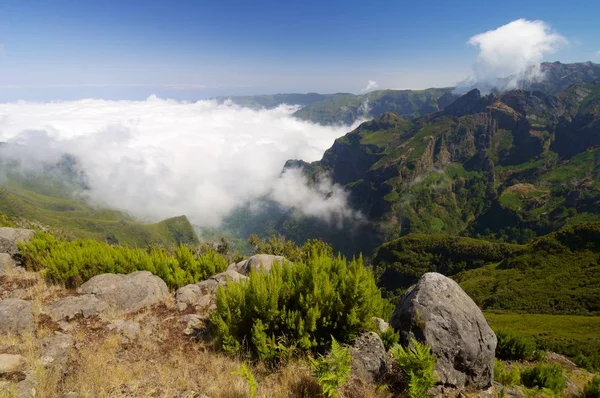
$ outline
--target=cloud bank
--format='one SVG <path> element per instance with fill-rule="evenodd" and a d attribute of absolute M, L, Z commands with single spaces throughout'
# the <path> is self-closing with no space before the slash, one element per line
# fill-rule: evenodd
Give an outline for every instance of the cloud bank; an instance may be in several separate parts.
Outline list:
<path fill-rule="evenodd" d="M 227 103 L 221 104 L 211 101 L 189 103 L 162 99 L 153 96 L 144 101 L 110 101 L 91 99 L 63 102 L 21 102 L 0 104 L 0 140 L 23 146 L 4 146 L 0 155 L 20 158 L 24 166 L 33 167 L 40 162 L 56 162 L 64 152 L 75 156 L 86 175 L 90 199 L 93 203 L 123 210 L 146 220 L 153 220 L 185 214 L 198 226 L 215 226 L 236 207 L 268 196 L 285 206 L 295 206 L 306 214 L 330 219 L 336 215 L 355 215 L 347 209 L 346 196 L 342 189 L 324 180 L 315 187 L 309 186 L 297 169 L 280 174 L 287 159 L 318 160 L 335 139 L 348 131 L 352 126 L 324 126 L 294 119 L 291 114 L 298 108 L 284 105 L 270 110 L 254 110 Z"/>
<path fill-rule="evenodd" d="M 532 21 L 524 19 L 518 19 L 496 29 L 475 35 L 469 39 L 467 43 L 478 48 L 479 52 L 473 70 L 472 77 L 458 86 L 466 88 L 477 87 L 484 91 L 495 88 L 501 91 L 518 88 L 523 82 L 533 82 L 542 80 L 544 76 L 539 66 L 546 56 L 556 53 L 560 47 L 567 43 L 567 39 L 554 31 L 545 21 Z"/>

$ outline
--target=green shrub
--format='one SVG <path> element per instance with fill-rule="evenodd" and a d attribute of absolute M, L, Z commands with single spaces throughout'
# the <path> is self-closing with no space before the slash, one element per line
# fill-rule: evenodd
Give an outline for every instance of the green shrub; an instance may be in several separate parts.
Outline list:
<path fill-rule="evenodd" d="M 501 359 L 508 360 L 532 359 L 536 353 L 536 344 L 533 338 L 524 336 L 511 332 L 503 330 L 498 330 L 496 334 L 498 341 L 496 349 L 496 356 Z"/>
<path fill-rule="evenodd" d="M 385 331 L 379 334 L 379 336 L 381 339 L 383 343 L 386 350 L 389 350 L 396 345 L 399 341 L 400 335 L 399 331 L 395 331 L 392 327 L 387 327 L 389 328 Z"/>
<path fill-rule="evenodd" d="M 237 371 L 232 372 L 232 374 L 240 376 L 246 380 L 248 387 L 249 395 L 252 397 L 256 396 L 258 389 L 258 384 L 251 370 L 245 361 Z"/>
<path fill-rule="evenodd" d="M 499 383 L 505 386 L 512 386 L 516 385 L 520 383 L 521 377 L 520 370 L 518 366 L 514 365 L 509 368 L 508 366 L 501 361 L 495 358 L 494 363 L 494 379 Z"/>
<path fill-rule="evenodd" d="M 216 308 L 211 318 L 211 323 L 222 346 L 227 352 L 238 352 L 243 347 L 247 347 L 262 360 L 273 360 L 282 352 L 293 346 L 301 350 L 324 350 L 329 346 L 332 336 L 342 343 L 350 343 L 359 332 L 372 327 L 372 318 L 382 316 L 388 305 L 382 298 L 371 272 L 363 266 L 362 258 L 348 262 L 340 256 L 333 258 L 328 252 L 315 249 L 308 261 L 294 263 L 274 264 L 269 273 L 252 271 L 247 280 L 236 283 L 231 283 L 217 291 Z"/>
<path fill-rule="evenodd" d="M 596 376 L 586 384 L 583 391 L 583 398 L 600 398 L 600 377 Z"/>
<path fill-rule="evenodd" d="M 432 354 L 429 346 L 412 339 L 410 345 L 406 348 L 400 345 L 396 345 L 391 351 L 394 358 L 404 378 L 408 383 L 408 393 L 411 398 L 421 398 L 428 397 L 428 390 L 434 386 L 436 381 L 436 376 L 434 371 L 436 363 L 436 359 Z"/>
<path fill-rule="evenodd" d="M 537 387 L 541 389 L 548 389 L 558 394 L 566 387 L 566 382 L 562 367 L 557 364 L 546 364 L 542 363 L 526 369 L 522 370 L 521 375 L 521 381 L 526 387 L 533 388 Z"/>
<path fill-rule="evenodd" d="M 31 241 L 19 245 L 20 251 L 24 257 L 28 268 L 35 270 L 45 270 L 48 278 L 54 282 L 63 283 L 68 287 L 76 287 L 96 275 L 104 273 L 129 273 L 140 270 L 147 270 L 163 279 L 169 287 L 174 288 L 203 280 L 214 274 L 224 271 L 227 267 L 227 262 L 225 258 L 212 249 L 206 248 L 202 251 L 195 253 L 188 246 L 180 245 L 173 254 L 163 248 L 155 246 L 144 249 L 110 244 L 93 240 L 76 240 L 70 241 L 57 238 L 47 232 L 38 232 Z"/>
<path fill-rule="evenodd" d="M 325 356 L 321 355 L 316 359 L 311 359 L 311 367 L 313 374 L 322 388 L 324 394 L 330 397 L 336 395 L 338 390 L 345 384 L 350 374 L 352 358 L 348 348 L 346 348 L 339 344 L 336 339 L 332 337 L 331 348 L 330 352 Z"/>

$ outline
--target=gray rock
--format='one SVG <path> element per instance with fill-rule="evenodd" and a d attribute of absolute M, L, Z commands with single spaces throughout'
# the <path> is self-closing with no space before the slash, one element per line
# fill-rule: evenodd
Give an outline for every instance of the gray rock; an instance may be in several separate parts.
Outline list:
<path fill-rule="evenodd" d="M 247 259 L 237 263 L 238 264 L 233 264 L 228 267 L 228 270 L 232 270 L 237 272 L 243 275 L 249 275 L 252 269 L 258 271 L 262 269 L 266 272 L 269 272 L 273 264 L 277 262 L 278 263 L 289 262 L 285 257 L 265 254 L 258 254 L 253 256 L 252 256 Z"/>
<path fill-rule="evenodd" d="M 0 376 L 24 371 L 26 367 L 26 360 L 23 356 L 19 355 L 9 354 L 0 354 Z"/>
<path fill-rule="evenodd" d="M 44 312 L 52 318 L 56 322 L 73 320 L 79 317 L 87 318 L 93 316 L 99 316 L 109 311 L 110 307 L 108 303 L 91 294 L 87 294 L 79 296 L 70 296 L 64 297 L 51 304 Z"/>
<path fill-rule="evenodd" d="M 19 382 L 17 386 L 17 398 L 35 398 L 38 389 L 39 381 L 37 377 L 34 372 L 28 372 L 25 379 Z"/>
<path fill-rule="evenodd" d="M 377 332 L 380 334 L 386 332 L 389 328 L 390 327 L 389 323 L 380 318 L 375 318 L 377 317 L 373 318 L 373 319 L 376 325 Z"/>
<path fill-rule="evenodd" d="M 357 337 L 354 343 L 350 348 L 352 359 L 352 366 L 351 375 L 367 383 L 371 383 L 381 378 L 387 372 L 386 350 L 379 336 L 373 332 L 364 332 Z"/>
<path fill-rule="evenodd" d="M 35 331 L 35 324 L 32 310 L 32 306 L 30 302 L 24 300 L 13 298 L 8 298 L 0 301 L 0 334 L 8 334 L 19 335 Z"/>
<path fill-rule="evenodd" d="M 433 353 L 437 358 L 436 371 L 438 375 L 438 382 L 446 386 L 482 390 L 492 385 L 493 378 L 494 358 L 497 339 L 480 310 L 470 297 L 464 292 L 456 282 L 438 273 L 426 273 L 417 283 L 408 290 L 397 306 L 391 320 L 391 326 L 400 331 L 402 344 L 409 344 L 411 337 L 430 345 Z"/>
<path fill-rule="evenodd" d="M 134 340 L 139 336 L 140 332 L 140 325 L 138 322 L 122 320 L 116 320 L 109 325 L 107 329 L 116 331 L 122 334 L 126 339 L 130 340 Z"/>
<path fill-rule="evenodd" d="M 214 308 L 216 292 L 218 287 L 226 285 L 230 281 L 237 281 L 245 279 L 247 277 L 233 270 L 229 270 L 215 275 L 208 279 L 197 284 L 187 285 L 177 290 L 175 294 L 175 302 L 178 309 L 183 311 L 190 307 L 198 311 L 210 309 Z"/>
<path fill-rule="evenodd" d="M 14 268 L 16 264 L 11 255 L 7 253 L 0 253 L 0 276 L 7 274 L 8 272 Z"/>
<path fill-rule="evenodd" d="M 82 285 L 79 290 L 83 293 L 88 294 L 93 294 L 98 298 L 108 303 L 117 310 L 129 313 L 137 311 L 143 308 L 151 306 L 164 300 L 169 294 L 166 283 L 158 277 L 147 271 L 139 271 L 127 275 L 119 274 L 104 274 L 95 276 Z"/>
<path fill-rule="evenodd" d="M 34 235 L 34 231 L 27 229 L 22 229 L 8 228 L 2 227 L 0 230 L 0 253 L 7 253 L 14 254 L 18 252 L 18 248 L 17 244 L 22 242 L 26 242 L 30 240 Z"/>
<path fill-rule="evenodd" d="M 71 353 L 75 343 L 75 339 L 71 335 L 59 333 L 55 333 L 54 335 L 47 336 L 41 340 L 41 356 L 40 361 L 43 366 L 54 368 L 60 374 L 64 374 L 70 359 L 70 353 Z"/>

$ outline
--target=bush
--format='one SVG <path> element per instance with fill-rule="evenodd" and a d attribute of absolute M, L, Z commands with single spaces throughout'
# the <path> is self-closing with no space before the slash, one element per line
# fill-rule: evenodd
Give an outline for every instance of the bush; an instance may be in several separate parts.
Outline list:
<path fill-rule="evenodd" d="M 557 364 L 539 364 L 521 371 L 521 381 L 526 387 L 533 388 L 537 387 L 541 389 L 548 389 L 558 394 L 566 387 L 566 382 L 562 367 Z"/>
<path fill-rule="evenodd" d="M 348 262 L 340 256 L 332 258 L 328 252 L 315 249 L 308 261 L 301 261 L 294 264 L 274 264 L 269 273 L 258 271 L 251 272 L 247 280 L 236 283 L 231 283 L 217 291 L 216 308 L 211 318 L 211 323 L 222 346 L 227 352 L 239 352 L 242 347 L 247 347 L 262 360 L 273 360 L 283 351 L 297 348 L 303 350 L 325 350 L 329 345 L 332 337 L 343 343 L 350 343 L 359 332 L 372 327 L 372 318 L 382 316 L 388 305 L 382 298 L 371 272 L 363 266 L 362 258 Z"/>
<path fill-rule="evenodd" d="M 496 349 L 496 357 L 506 360 L 513 360 L 532 359 L 536 353 L 536 344 L 533 338 L 524 336 L 511 332 L 503 330 L 498 330 L 496 334 L 498 341 Z"/>
<path fill-rule="evenodd" d="M 173 254 L 163 248 L 153 246 L 146 249 L 134 248 L 118 245 L 113 246 L 106 243 L 93 240 L 76 240 L 70 241 L 57 238 L 47 232 L 38 232 L 32 240 L 26 243 L 19 244 L 20 251 L 24 257 L 28 268 L 38 271 L 45 270 L 48 278 L 54 282 L 63 283 L 70 288 L 76 287 L 96 275 L 106 273 L 129 273 L 140 270 L 147 270 L 163 279 L 169 287 L 175 288 L 203 280 L 214 274 L 224 271 L 228 264 L 225 258 L 212 249 L 208 248 L 195 253 L 188 246 L 180 245 Z"/>
<path fill-rule="evenodd" d="M 436 376 L 434 372 L 436 363 L 436 359 L 431 353 L 431 349 L 428 345 L 421 343 L 412 338 L 409 348 L 405 348 L 400 345 L 396 345 L 391 351 L 403 376 L 404 380 L 408 382 L 408 393 L 411 398 L 421 398 L 428 397 L 428 390 L 434 386 L 436 381 Z"/>
<path fill-rule="evenodd" d="M 600 398 L 600 377 L 596 376 L 586 384 L 583 391 L 583 398 Z"/>
<path fill-rule="evenodd" d="M 505 386 L 513 386 L 519 384 L 521 379 L 521 376 L 519 367 L 515 365 L 509 368 L 504 363 L 497 359 L 494 359 L 494 379 L 499 383 Z"/>
<path fill-rule="evenodd" d="M 311 359 L 311 368 L 314 375 L 322 389 L 324 394 L 330 397 L 336 395 L 339 388 L 345 384 L 350 374 L 352 358 L 348 349 L 342 346 L 332 337 L 331 349 L 327 356 L 320 355 L 317 359 Z"/>

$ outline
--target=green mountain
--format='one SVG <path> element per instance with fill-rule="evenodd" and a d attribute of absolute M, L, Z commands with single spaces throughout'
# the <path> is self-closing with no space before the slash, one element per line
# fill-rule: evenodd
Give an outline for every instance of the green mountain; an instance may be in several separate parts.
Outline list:
<path fill-rule="evenodd" d="M 297 105 L 302 107 L 293 114 L 298 118 L 324 124 L 350 124 L 361 118 L 367 119 L 378 116 L 386 112 L 391 112 L 405 118 L 413 118 L 418 117 L 441 110 L 458 98 L 453 87 L 446 88 L 431 88 L 423 90 L 379 90 L 360 95 L 346 93 L 328 94 L 304 93 L 248 96 L 220 97 L 214 98 L 220 102 L 230 100 L 239 105 L 255 108 L 272 108 L 282 104 Z M 518 83 L 521 87 L 530 91 L 540 91 L 544 93 L 553 95 L 563 91 L 572 85 L 589 83 L 600 76 L 600 65 L 589 62 L 565 64 L 558 62 L 541 64 L 541 70 L 546 78 L 540 82 L 531 83 L 524 81 Z"/>
<path fill-rule="evenodd" d="M 397 295 L 414 283 L 423 273 L 433 271 L 454 277 L 482 309 L 489 310 L 516 311 L 533 313 L 600 314 L 600 223 L 585 223 L 564 228 L 551 234 L 535 239 L 527 245 L 488 242 L 476 239 L 438 234 L 429 235 L 413 234 L 385 243 L 378 250 L 373 259 L 373 266 L 379 275 L 379 283 L 390 295 Z"/>
<path fill-rule="evenodd" d="M 299 161 L 289 161 L 287 167 L 302 166 L 311 177 L 325 173 L 348 190 L 352 207 L 360 210 L 376 225 L 382 242 L 411 233 L 436 233 L 463 234 L 491 239 L 524 242 L 538 235 L 549 233 L 565 225 L 600 219 L 600 186 L 597 181 L 600 170 L 600 79 L 585 85 L 575 86 L 556 96 L 520 90 L 483 96 L 476 90 L 472 90 L 441 111 L 410 121 L 392 113 L 386 113 L 338 139 L 320 161 L 309 164 Z"/>
<path fill-rule="evenodd" d="M 11 223 L 5 216 L 32 221 L 78 238 L 89 238 L 134 246 L 145 246 L 152 244 L 171 246 L 181 243 L 199 243 L 198 237 L 186 216 L 170 218 L 153 224 L 144 224 L 122 212 L 116 210 L 93 207 L 83 199 L 86 187 L 84 175 L 77 171 L 75 160 L 66 156 L 56 165 L 47 166 L 44 170 L 26 173 L 18 172 L 14 164 L 0 160 L 3 177 L 0 183 L 0 214 L 5 213 L 0 219 L 5 224 Z"/>
<path fill-rule="evenodd" d="M 452 88 L 432 88 L 424 90 L 379 90 L 360 95 L 356 95 L 348 93 L 324 94 L 309 93 L 305 94 L 282 94 L 232 97 L 220 97 L 214 98 L 219 102 L 230 100 L 239 105 L 256 109 L 265 108 L 273 108 L 282 104 L 297 105 L 303 107 L 295 112 L 294 116 L 300 119 L 322 124 L 351 124 L 356 120 L 362 118 L 370 118 L 385 112 L 394 112 L 407 117 L 415 117 L 440 110 L 459 96 L 452 94 Z"/>

